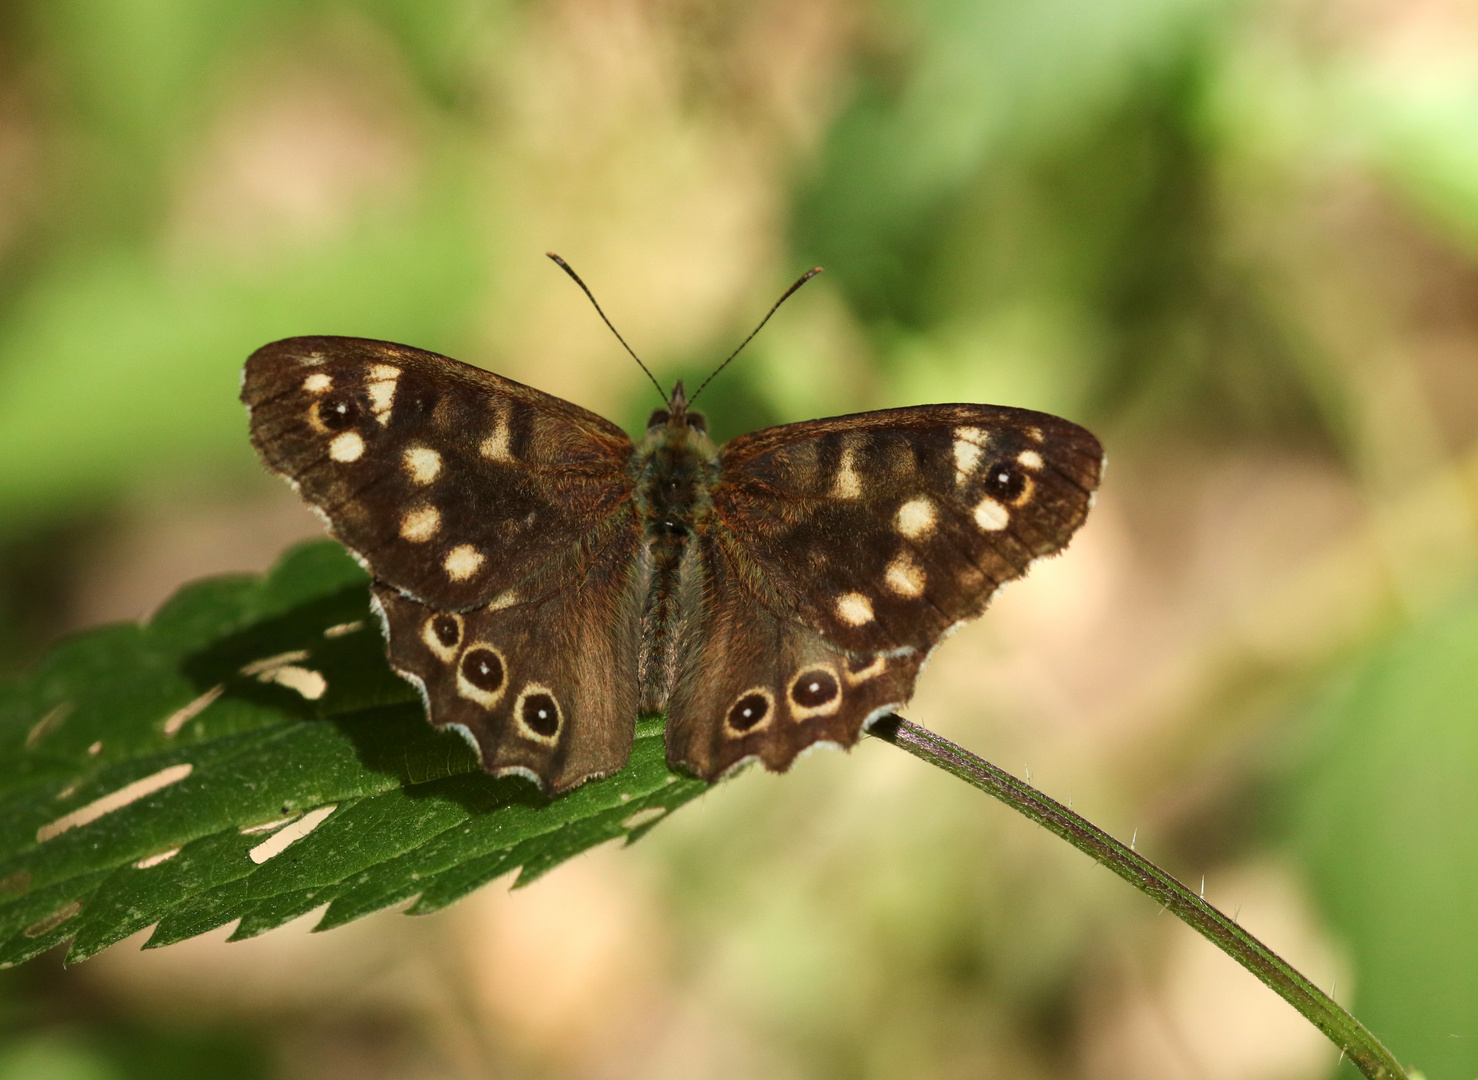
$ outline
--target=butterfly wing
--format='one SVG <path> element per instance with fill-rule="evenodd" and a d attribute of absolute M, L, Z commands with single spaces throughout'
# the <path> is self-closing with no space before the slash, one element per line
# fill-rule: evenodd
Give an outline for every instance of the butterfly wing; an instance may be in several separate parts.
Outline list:
<path fill-rule="evenodd" d="M 520 772 L 557 791 L 622 768 L 630 754 L 637 708 L 635 677 L 641 589 L 640 526 L 627 473 L 632 444 L 624 432 L 605 420 L 560 399 L 448 358 L 400 345 L 352 338 L 310 337 L 284 340 L 257 350 L 247 362 L 241 396 L 250 410 L 252 440 L 269 468 L 288 479 L 371 572 L 394 668 L 423 690 L 431 723 L 465 730 L 490 773 Z"/>
<path fill-rule="evenodd" d="M 1023 575 L 1033 560 L 1060 551 L 1085 518 L 1102 471 L 1102 448 L 1092 433 L 1058 417 L 1024 410 L 978 405 L 941 405 L 883 411 L 767 429 L 735 440 L 722 448 L 706 532 L 704 570 L 715 583 L 693 619 L 685 667 L 669 706 L 669 757 L 704 776 L 715 777 L 751 755 L 780 770 L 802 749 L 821 738 L 850 746 L 870 718 L 907 700 L 919 667 L 930 649 L 955 626 L 980 614 L 998 585 Z M 742 732 L 740 703 L 751 693 L 771 703 L 772 723 Z M 848 672 L 875 670 L 873 677 L 849 685 Z M 745 609 L 764 612 L 752 627 L 744 625 Z"/>
<path fill-rule="evenodd" d="M 269 468 L 288 479 L 326 519 L 333 534 L 364 562 L 375 577 L 439 609 L 458 611 L 489 603 L 610 520 L 630 511 L 632 484 L 626 473 L 633 444 L 622 430 L 595 414 L 521 384 L 439 355 L 391 343 L 343 337 L 301 337 L 275 342 L 256 351 L 247 361 L 241 395 L 250 412 L 251 439 Z"/>
<path fill-rule="evenodd" d="M 638 534 L 626 529 L 606 528 L 562 555 L 548 570 L 521 584 L 508 600 L 457 614 L 430 607 L 380 582 L 373 592 L 386 626 L 391 666 L 422 689 L 433 725 L 457 729 L 475 745 L 486 772 L 523 774 L 559 793 L 592 777 L 613 774 L 625 765 L 632 745 L 638 705 L 635 676 L 642 581 Z"/>
<path fill-rule="evenodd" d="M 765 572 L 739 548 L 710 536 L 697 540 L 709 601 L 695 617 L 681 648 L 679 674 L 668 702 L 666 738 L 668 762 L 713 781 L 743 762 L 758 757 L 770 769 L 783 772 L 800 752 L 820 742 L 852 746 L 868 719 L 905 703 L 925 654 L 848 654 L 809 628 L 779 617 L 752 590 Z"/>

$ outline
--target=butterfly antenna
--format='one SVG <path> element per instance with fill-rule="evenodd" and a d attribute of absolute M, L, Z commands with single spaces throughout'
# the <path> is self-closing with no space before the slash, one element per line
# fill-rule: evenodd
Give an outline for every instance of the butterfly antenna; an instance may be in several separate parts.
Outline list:
<path fill-rule="evenodd" d="M 706 387 L 743 349 L 759 332 L 785 301 L 810 279 L 821 272 L 823 268 L 815 267 L 804 274 L 786 290 L 756 327 L 740 344 L 703 382 L 689 400 L 689 406 L 693 403 Z"/>
<path fill-rule="evenodd" d="M 657 389 L 664 403 L 668 403 L 668 398 L 661 385 L 608 319 L 588 287 L 568 263 L 558 255 L 552 252 L 546 252 L 547 256 L 569 275 L 587 296 L 604 322 L 622 345 L 638 364 Z"/>

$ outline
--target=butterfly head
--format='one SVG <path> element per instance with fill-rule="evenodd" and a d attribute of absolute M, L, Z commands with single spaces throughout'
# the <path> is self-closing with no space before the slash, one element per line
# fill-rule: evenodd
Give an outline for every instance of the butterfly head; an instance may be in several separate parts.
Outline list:
<path fill-rule="evenodd" d="M 649 434 L 663 428 L 679 430 L 691 429 L 704 434 L 707 430 L 706 418 L 700 413 L 688 411 L 688 398 L 682 381 L 680 379 L 675 385 L 666 409 L 655 410 L 649 418 L 647 426 Z"/>

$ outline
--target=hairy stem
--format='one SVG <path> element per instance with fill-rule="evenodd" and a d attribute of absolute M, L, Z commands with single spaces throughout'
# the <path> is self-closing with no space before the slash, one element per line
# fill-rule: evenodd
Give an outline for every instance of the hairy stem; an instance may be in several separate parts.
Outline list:
<path fill-rule="evenodd" d="M 1000 800 L 1100 862 L 1202 934 L 1275 991 L 1339 1046 L 1363 1075 L 1374 1080 L 1406 1080 L 1407 1075 L 1391 1054 L 1369 1030 L 1266 946 L 1165 871 L 1064 806 L 996 766 L 928 730 L 896 716 L 883 717 L 871 727 L 870 733 L 960 778 Z"/>

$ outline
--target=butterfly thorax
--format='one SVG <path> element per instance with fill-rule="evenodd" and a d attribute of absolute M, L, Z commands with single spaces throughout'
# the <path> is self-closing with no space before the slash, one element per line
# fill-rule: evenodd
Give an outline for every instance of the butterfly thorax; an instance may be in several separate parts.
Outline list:
<path fill-rule="evenodd" d="M 657 713 L 664 709 L 676 677 L 679 598 L 685 561 L 695 557 L 689 541 L 711 510 L 710 487 L 717 462 L 717 449 L 705 433 L 701 415 L 687 412 L 680 382 L 668 409 L 653 414 L 646 437 L 637 445 L 632 459 L 637 507 L 642 519 L 646 587 L 643 608 L 639 674 L 642 713 Z"/>

